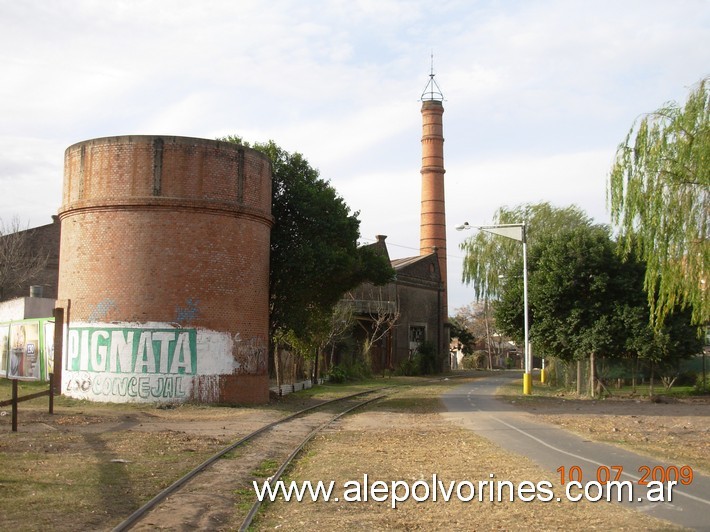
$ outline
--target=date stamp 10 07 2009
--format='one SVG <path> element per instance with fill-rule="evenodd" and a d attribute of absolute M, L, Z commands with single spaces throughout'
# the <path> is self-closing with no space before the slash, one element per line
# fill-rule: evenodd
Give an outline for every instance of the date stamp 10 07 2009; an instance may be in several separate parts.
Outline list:
<path fill-rule="evenodd" d="M 667 466 L 658 465 L 654 466 L 643 465 L 638 468 L 637 484 L 641 486 L 647 486 L 649 482 L 659 482 L 663 483 L 674 482 L 686 486 L 692 484 L 693 478 L 693 470 L 691 466 L 686 465 L 678 467 L 673 465 Z M 625 473 L 635 479 L 637 477 L 624 472 L 623 466 L 617 465 L 605 466 L 598 466 L 591 479 L 603 484 L 608 482 L 619 481 Z M 580 466 L 573 465 L 568 467 L 561 466 L 556 470 L 560 476 L 560 483 L 564 485 L 568 482 L 577 482 L 581 483 L 588 479 Z"/>

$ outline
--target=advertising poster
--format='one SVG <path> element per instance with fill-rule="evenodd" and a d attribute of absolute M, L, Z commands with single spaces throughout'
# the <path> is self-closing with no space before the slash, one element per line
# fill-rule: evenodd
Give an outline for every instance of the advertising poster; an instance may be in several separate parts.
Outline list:
<path fill-rule="evenodd" d="M 39 336 L 39 322 L 11 323 L 10 331 L 9 367 L 7 377 L 30 380 L 39 380 L 41 367 Z"/>
<path fill-rule="evenodd" d="M 54 322 L 45 322 L 44 324 L 44 359 L 45 361 L 44 366 L 46 370 L 44 377 L 47 381 L 50 374 L 54 373 L 54 332 L 55 326 Z"/>
<path fill-rule="evenodd" d="M 0 376 L 5 376 L 7 375 L 9 360 L 9 324 L 2 324 L 0 327 Z"/>

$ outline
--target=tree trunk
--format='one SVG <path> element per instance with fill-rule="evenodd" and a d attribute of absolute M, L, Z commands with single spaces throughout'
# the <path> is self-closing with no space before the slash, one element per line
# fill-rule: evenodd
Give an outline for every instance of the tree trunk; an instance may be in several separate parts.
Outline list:
<path fill-rule="evenodd" d="M 278 395 L 281 396 L 282 394 L 281 390 L 282 380 L 280 364 L 280 354 L 279 343 L 277 339 L 274 343 L 274 367 L 276 376 Z"/>
<path fill-rule="evenodd" d="M 581 393 L 582 387 L 582 361 L 578 359 L 577 362 L 577 379 L 576 384 L 577 388 L 577 392 L 576 392 L 578 396 L 581 396 L 582 392 Z"/>
<path fill-rule="evenodd" d="M 320 374 L 326 373 L 328 372 L 329 362 L 329 356 L 326 350 L 327 348 L 327 344 L 322 347 L 323 348 L 321 352 L 321 359 L 320 366 L 319 370 Z"/>
<path fill-rule="evenodd" d="M 317 347 L 316 349 L 314 365 L 314 369 L 312 377 L 312 385 L 314 385 L 315 386 L 318 382 L 318 377 L 319 363 L 318 365 L 320 355 L 320 351 Z"/>
<path fill-rule="evenodd" d="M 593 350 L 590 354 L 590 377 L 589 381 L 590 387 L 590 395 L 593 399 L 596 395 L 595 384 L 595 356 Z"/>
<path fill-rule="evenodd" d="M 296 381 L 297 371 L 297 367 L 298 363 L 297 356 L 301 357 L 293 353 L 289 358 L 291 363 L 290 372 L 289 370 L 290 376 L 290 383 L 292 386 L 292 390 L 295 391 L 294 386 Z"/>
<path fill-rule="evenodd" d="M 489 326 L 488 303 L 487 298 L 484 302 L 484 319 L 486 330 L 487 345 L 488 357 L 488 370 L 492 370 L 492 357 L 491 342 Z"/>

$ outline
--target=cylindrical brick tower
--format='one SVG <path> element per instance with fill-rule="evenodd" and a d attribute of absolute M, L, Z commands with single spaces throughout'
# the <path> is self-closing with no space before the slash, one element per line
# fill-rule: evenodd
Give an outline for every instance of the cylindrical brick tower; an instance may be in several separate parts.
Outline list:
<path fill-rule="evenodd" d="M 422 96 L 422 164 L 421 168 L 422 184 L 420 238 L 420 254 L 424 255 L 436 252 L 441 273 L 442 287 L 442 312 L 446 322 L 447 296 L 446 220 L 445 213 L 444 159 L 443 148 L 444 144 L 442 116 L 444 111 L 442 102 L 444 98 L 434 80 L 434 75 L 432 71 L 429 82 Z"/>
<path fill-rule="evenodd" d="M 268 401 L 268 288 L 271 215 L 271 168 L 267 156 L 234 144 L 202 139 L 161 136 L 122 136 L 87 140 L 66 149 L 62 208 L 58 211 L 62 223 L 58 299 L 69 301 L 70 313 L 63 364 L 62 387 L 67 395 L 101 401 L 126 402 L 182 401 L 257 403 Z"/>

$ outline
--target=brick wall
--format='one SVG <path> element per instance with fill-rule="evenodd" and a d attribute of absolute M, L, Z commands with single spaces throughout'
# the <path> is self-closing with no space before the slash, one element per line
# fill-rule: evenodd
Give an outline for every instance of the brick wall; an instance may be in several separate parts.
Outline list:
<path fill-rule="evenodd" d="M 443 105 L 440 101 L 432 100 L 424 100 L 421 107 L 422 121 L 422 165 L 421 169 L 422 183 L 421 223 L 420 228 L 420 254 L 425 255 L 433 252 L 437 253 L 443 286 L 441 310 L 441 321 L 445 324 L 448 320 L 447 277 L 447 251 L 446 230 L 444 168 Z"/>
<path fill-rule="evenodd" d="M 227 333 L 240 345 L 263 346 L 263 360 L 241 363 L 237 346 L 231 354 L 238 363 L 233 374 L 220 376 L 218 401 L 259 402 L 268 401 L 267 364 L 269 245 L 271 222 L 271 171 L 268 159 L 256 151 L 223 142 L 180 137 L 124 136 L 89 140 L 69 147 L 65 154 L 65 178 L 60 216 L 62 224 L 58 299 L 71 301 L 71 322 L 100 323 L 160 323 Z"/>

